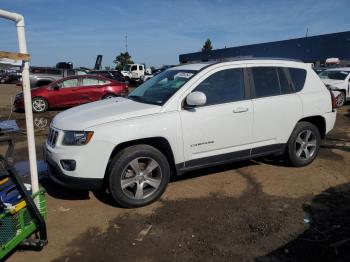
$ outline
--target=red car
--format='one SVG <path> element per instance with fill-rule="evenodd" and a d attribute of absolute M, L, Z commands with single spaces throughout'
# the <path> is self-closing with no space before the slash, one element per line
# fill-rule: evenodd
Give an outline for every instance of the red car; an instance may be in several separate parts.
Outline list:
<path fill-rule="evenodd" d="M 125 96 L 128 92 L 128 88 L 126 83 L 118 82 L 99 75 L 81 75 L 77 76 L 67 77 L 51 83 L 49 85 L 31 89 L 32 101 L 32 106 L 33 112 L 40 113 L 45 111 L 50 108 L 58 108 L 75 106 L 86 103 L 118 96 Z M 23 92 L 16 95 L 14 103 L 15 110 L 24 109 Z"/>

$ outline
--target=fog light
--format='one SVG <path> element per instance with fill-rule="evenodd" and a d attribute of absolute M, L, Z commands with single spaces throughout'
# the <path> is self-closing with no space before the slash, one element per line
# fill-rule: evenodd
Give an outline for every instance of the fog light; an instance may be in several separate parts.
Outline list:
<path fill-rule="evenodd" d="M 60 162 L 64 170 L 70 171 L 74 171 L 76 167 L 76 161 L 74 160 L 61 160 Z"/>

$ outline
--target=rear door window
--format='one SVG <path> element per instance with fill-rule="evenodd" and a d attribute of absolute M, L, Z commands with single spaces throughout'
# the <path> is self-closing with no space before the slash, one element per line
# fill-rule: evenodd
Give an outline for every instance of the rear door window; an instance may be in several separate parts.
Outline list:
<path fill-rule="evenodd" d="M 250 70 L 252 70 L 254 84 L 255 90 L 255 97 L 259 98 L 264 97 L 280 95 L 281 94 L 281 90 L 278 77 L 276 68 L 274 67 L 254 67 Z"/>
<path fill-rule="evenodd" d="M 83 78 L 82 81 L 82 86 L 94 86 L 99 85 L 99 80 L 95 78 Z"/>
<path fill-rule="evenodd" d="M 285 71 L 282 67 L 278 67 L 277 69 L 279 81 L 281 92 L 282 94 L 286 94 L 291 93 L 290 86 L 288 80 L 286 76 Z"/>

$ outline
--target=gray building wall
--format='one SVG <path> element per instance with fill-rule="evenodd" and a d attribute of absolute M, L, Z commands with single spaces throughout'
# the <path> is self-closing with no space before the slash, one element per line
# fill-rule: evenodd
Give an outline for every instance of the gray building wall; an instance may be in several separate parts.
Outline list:
<path fill-rule="evenodd" d="M 185 54 L 181 54 L 179 57 L 180 63 L 185 63 L 197 61 L 201 61 L 218 60 L 236 57 L 269 57 L 295 59 L 301 60 L 305 62 L 324 62 L 327 58 L 334 57 L 344 60 L 350 60 L 350 31 L 344 32 L 336 33 L 300 38 L 279 41 L 257 44 L 220 49 L 213 50 L 205 52 L 198 52 Z"/>

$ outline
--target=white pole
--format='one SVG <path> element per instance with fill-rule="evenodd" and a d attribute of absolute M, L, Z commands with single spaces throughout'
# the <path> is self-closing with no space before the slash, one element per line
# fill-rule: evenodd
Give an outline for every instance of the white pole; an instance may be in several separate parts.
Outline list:
<path fill-rule="evenodd" d="M 28 145 L 29 157 L 30 171 L 31 177 L 32 193 L 38 192 L 39 188 L 37 166 L 36 152 L 34 132 L 31 94 L 29 76 L 29 62 L 23 62 L 22 77 L 22 81 L 24 98 L 25 110 L 26 124 Z M 19 52 L 22 53 L 27 54 L 27 49 L 25 36 L 24 23 L 24 19 L 22 15 L 15 13 L 8 12 L 4 10 L 0 9 L 0 17 L 11 20 L 15 21 L 16 23 L 18 40 L 19 44 Z"/>

